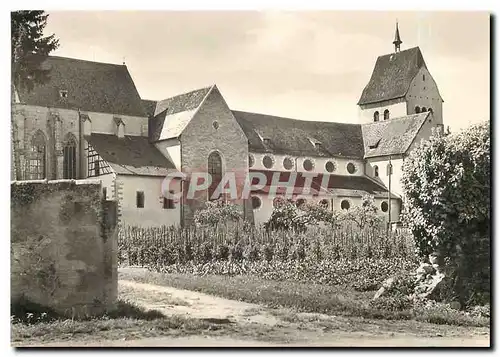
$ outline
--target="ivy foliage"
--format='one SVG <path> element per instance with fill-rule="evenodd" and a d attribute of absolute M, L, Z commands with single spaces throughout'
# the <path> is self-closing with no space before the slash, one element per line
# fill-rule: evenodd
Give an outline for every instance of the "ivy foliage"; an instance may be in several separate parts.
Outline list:
<path fill-rule="evenodd" d="M 489 254 L 490 248 L 490 200 L 491 188 L 490 177 L 491 173 L 490 158 L 490 126 L 488 121 L 470 127 L 458 133 L 445 136 L 435 132 L 429 141 L 422 141 L 404 162 L 402 182 L 405 196 L 405 210 L 403 216 L 404 221 L 414 235 L 419 256 L 424 259 L 430 254 L 434 254 L 441 258 L 455 280 L 458 295 L 464 298 L 489 292 L 490 264 Z"/>

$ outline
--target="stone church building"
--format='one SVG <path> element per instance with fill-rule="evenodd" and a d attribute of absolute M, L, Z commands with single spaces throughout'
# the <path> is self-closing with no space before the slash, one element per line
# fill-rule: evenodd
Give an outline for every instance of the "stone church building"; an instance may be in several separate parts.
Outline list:
<path fill-rule="evenodd" d="M 121 223 L 127 225 L 152 226 L 189 224 L 193 219 L 194 212 L 213 196 L 214 188 L 225 173 L 233 172 L 240 184 L 256 173 L 266 177 L 265 183 L 251 188 L 248 198 L 238 197 L 231 200 L 241 207 L 246 218 L 260 224 L 268 220 L 276 203 L 275 198 L 287 190 L 279 183 L 288 182 L 293 175 L 296 179 L 291 187 L 292 198 L 299 206 L 305 202 L 316 202 L 332 210 L 349 209 L 360 204 L 363 194 L 373 195 L 380 214 L 388 221 L 397 223 L 404 200 L 400 181 L 404 159 L 418 142 L 429 137 L 433 128 L 443 130 L 442 105 L 443 99 L 418 47 L 400 50 L 401 40 L 397 28 L 393 52 L 378 57 L 371 76 L 361 94 L 357 104 L 359 111 L 357 124 L 335 122 L 336 118 L 326 122 L 302 120 L 231 110 L 216 85 L 196 90 L 159 101 L 144 100 L 140 97 L 126 66 L 49 56 L 42 66 L 50 71 L 50 81 L 28 93 L 14 89 L 12 107 L 14 124 L 12 128 L 14 154 L 11 175 L 12 180 L 71 179 L 94 178 L 101 179 L 106 200 L 117 200 Z M 188 176 L 199 171 L 209 173 L 215 180 L 191 199 L 184 198 L 191 182 L 180 178 L 172 180 L 167 189 L 172 193 L 182 192 L 179 199 L 164 196 L 164 180 L 169 173 L 182 172 Z"/>

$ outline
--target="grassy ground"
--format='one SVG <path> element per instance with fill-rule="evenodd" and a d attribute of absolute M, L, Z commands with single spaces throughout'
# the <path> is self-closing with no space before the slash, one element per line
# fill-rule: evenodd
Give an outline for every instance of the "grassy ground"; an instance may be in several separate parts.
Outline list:
<path fill-rule="evenodd" d="M 89 339 L 93 340 L 106 339 L 128 339 L 154 337 L 167 335 L 172 336 L 196 334 L 215 329 L 210 324 L 198 319 L 191 319 L 179 316 L 164 316 L 161 312 L 154 310 L 146 310 L 132 303 L 125 301 L 119 301 L 115 310 L 111 311 L 105 316 L 80 320 L 73 320 L 58 316 L 52 313 L 46 314 L 38 306 L 36 309 L 16 306 L 12 308 L 18 316 L 13 314 L 11 328 L 11 339 L 13 343 L 21 341 L 26 342 L 43 342 L 56 340 L 60 341 L 77 339 L 82 340 Z M 23 315 L 18 315 L 21 310 Z"/>
<path fill-rule="evenodd" d="M 400 310 L 375 309 L 370 303 L 374 292 L 358 292 L 343 286 L 331 286 L 315 284 L 308 284 L 289 281 L 274 281 L 243 275 L 231 277 L 210 275 L 200 276 L 185 274 L 164 274 L 149 272 L 128 270 L 120 272 L 119 279 L 131 280 L 139 282 L 167 286 L 201 292 L 222 297 L 229 299 L 261 304 L 271 307 L 281 307 L 292 308 L 298 311 L 322 313 L 331 315 L 354 316 L 372 319 L 401 320 L 413 320 L 433 323 L 466 326 L 489 326 L 490 322 L 489 318 L 468 316 L 458 311 L 433 309 L 415 310 L 411 308 Z"/>

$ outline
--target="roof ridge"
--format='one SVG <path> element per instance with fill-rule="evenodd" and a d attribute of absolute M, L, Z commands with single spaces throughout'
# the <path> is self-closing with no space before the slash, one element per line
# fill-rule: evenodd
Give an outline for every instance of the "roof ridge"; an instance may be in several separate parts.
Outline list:
<path fill-rule="evenodd" d="M 413 46 L 415 47 L 408 48 L 404 50 L 397 52 L 398 53 L 393 52 L 378 56 L 381 57 L 383 57 L 392 55 L 396 55 L 401 54 L 407 52 L 413 51 L 418 49 L 421 53 L 420 47 L 418 46 Z"/>
<path fill-rule="evenodd" d="M 57 56 L 49 55 L 48 58 L 60 59 L 76 61 L 82 62 L 86 62 L 95 64 L 106 65 L 114 66 L 127 67 L 126 64 L 120 64 L 105 62 L 101 62 L 88 60 L 84 59 L 69 57 L 61 56 Z"/>
<path fill-rule="evenodd" d="M 190 94 L 199 91 L 212 88 L 216 85 L 215 84 L 211 84 L 213 85 L 201 87 L 187 92 L 177 94 L 170 97 L 165 98 L 160 100 L 156 100 L 156 102 L 160 102 L 175 98 L 180 96 Z"/>
<path fill-rule="evenodd" d="M 261 113 L 236 110 L 231 109 L 231 112 L 236 112 L 248 114 L 252 114 L 262 116 L 266 116 L 278 119 L 282 119 L 286 120 L 302 122 L 311 123 L 332 124 L 338 124 L 347 125 L 358 126 L 361 124 L 354 123 L 350 123 L 336 122 L 328 121 L 306 120 L 302 119 L 285 117 L 268 114 Z"/>

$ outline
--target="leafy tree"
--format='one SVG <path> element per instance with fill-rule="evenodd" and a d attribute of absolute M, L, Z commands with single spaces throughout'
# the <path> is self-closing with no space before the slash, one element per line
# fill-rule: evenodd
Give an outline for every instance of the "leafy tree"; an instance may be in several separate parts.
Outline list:
<path fill-rule="evenodd" d="M 40 65 L 48 54 L 59 47 L 59 43 L 54 34 L 48 36 L 44 36 L 43 31 L 47 24 L 48 14 L 41 10 L 34 11 L 16 11 L 11 13 L 11 71 L 13 83 L 18 89 L 30 91 L 33 89 L 35 84 L 44 84 L 48 79 L 49 70 L 42 69 Z"/>
<path fill-rule="evenodd" d="M 11 12 L 11 84 L 18 90 L 31 91 L 36 84 L 44 84 L 49 78 L 49 70 L 41 68 L 41 64 L 47 55 L 58 47 L 59 43 L 54 34 L 48 36 L 44 36 L 43 31 L 47 23 L 48 14 L 41 10 L 29 11 L 21 11 Z M 14 118 L 14 111 L 11 111 L 11 126 L 13 161 L 16 179 L 21 179 L 21 171 L 17 139 L 17 128 Z M 14 96 L 14 90 L 11 95 Z"/>
<path fill-rule="evenodd" d="M 490 262 L 489 255 L 490 243 L 490 128 L 489 121 L 472 126 L 461 132 L 444 136 L 436 132 L 428 141 L 424 141 L 405 159 L 402 181 L 405 197 L 405 211 L 402 218 L 415 237 L 419 256 L 424 259 L 431 253 L 436 255 L 450 277 L 453 277 L 457 296 L 463 304 L 469 297 L 489 294 Z"/>

